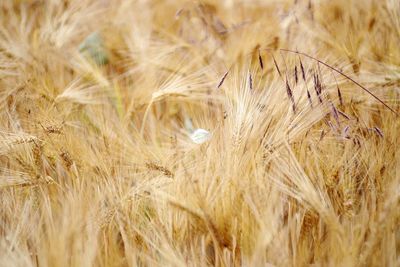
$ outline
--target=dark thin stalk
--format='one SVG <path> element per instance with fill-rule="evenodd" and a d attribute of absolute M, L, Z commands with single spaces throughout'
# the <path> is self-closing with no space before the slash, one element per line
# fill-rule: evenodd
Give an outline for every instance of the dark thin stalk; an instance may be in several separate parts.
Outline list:
<path fill-rule="evenodd" d="M 229 69 L 223 76 L 217 87 L 218 88 L 220 88 L 221 87 L 229 72 Z"/>
<path fill-rule="evenodd" d="M 263 71 L 264 67 L 264 66 L 262 57 L 260 53 L 260 51 L 258 51 L 258 57 L 260 66 Z"/>

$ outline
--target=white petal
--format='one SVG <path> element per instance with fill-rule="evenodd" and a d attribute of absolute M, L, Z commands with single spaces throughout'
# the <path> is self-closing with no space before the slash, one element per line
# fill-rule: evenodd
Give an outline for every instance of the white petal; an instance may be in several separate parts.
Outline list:
<path fill-rule="evenodd" d="M 211 138 L 211 133 L 208 131 L 204 129 L 198 128 L 200 129 L 196 129 L 190 136 L 190 137 L 194 143 L 199 144 L 201 144 L 207 141 Z"/>

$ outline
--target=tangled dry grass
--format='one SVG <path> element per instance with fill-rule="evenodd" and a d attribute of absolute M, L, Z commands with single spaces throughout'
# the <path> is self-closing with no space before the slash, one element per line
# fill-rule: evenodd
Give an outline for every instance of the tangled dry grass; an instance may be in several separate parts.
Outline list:
<path fill-rule="evenodd" d="M 400 266 L 400 154 L 398 150 L 400 143 L 400 3 L 396 0 L 264 0 L 235 1 L 125 0 L 1 0 L 0 6 L 0 266 L 365 266 Z"/>

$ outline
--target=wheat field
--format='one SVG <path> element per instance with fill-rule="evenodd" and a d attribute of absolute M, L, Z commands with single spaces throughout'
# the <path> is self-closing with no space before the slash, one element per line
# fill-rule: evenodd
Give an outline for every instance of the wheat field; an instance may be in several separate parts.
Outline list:
<path fill-rule="evenodd" d="M 191 1 L 167 0 L 0 0 L 0 266 L 370 266 L 400 266 L 400 67 L 400 2 L 396 0 L 250 0 Z"/>

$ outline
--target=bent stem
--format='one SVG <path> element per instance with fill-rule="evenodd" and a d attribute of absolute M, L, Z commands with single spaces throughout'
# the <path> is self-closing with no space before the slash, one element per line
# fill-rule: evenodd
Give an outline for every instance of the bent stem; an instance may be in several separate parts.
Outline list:
<path fill-rule="evenodd" d="M 397 116 L 399 115 L 396 111 L 383 101 L 364 86 L 359 83 L 355 80 L 341 71 L 330 65 L 314 57 L 303 52 L 296 51 L 288 49 L 279 49 L 280 51 L 299 55 L 304 56 L 317 62 L 334 71 L 340 75 L 351 81 L 353 83 L 366 92 L 382 104 L 391 111 Z M 266 51 L 270 52 L 274 49 L 265 49 Z"/>

